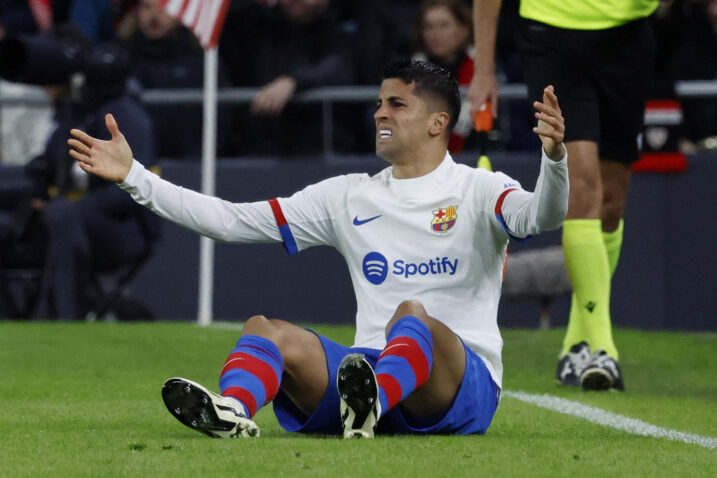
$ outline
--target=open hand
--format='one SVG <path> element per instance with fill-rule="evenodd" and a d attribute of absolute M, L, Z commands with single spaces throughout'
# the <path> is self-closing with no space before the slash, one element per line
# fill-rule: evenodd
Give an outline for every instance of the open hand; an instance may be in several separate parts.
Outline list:
<path fill-rule="evenodd" d="M 535 101 L 533 105 L 537 111 L 534 116 L 538 119 L 537 126 L 533 128 L 533 132 L 538 135 L 548 156 L 555 161 L 560 161 L 564 156 L 566 152 L 563 142 L 565 127 L 564 119 L 558 103 L 558 99 L 554 92 L 554 88 L 551 84 L 544 89 L 542 102 Z"/>
<path fill-rule="evenodd" d="M 68 140 L 68 144 L 71 148 L 69 154 L 79 165 L 84 171 L 113 182 L 123 182 L 128 174 L 133 162 L 133 154 L 129 145 L 124 136 L 120 131 L 114 117 L 108 113 L 105 117 L 106 126 L 111 135 L 111 139 L 107 141 L 96 139 L 77 129 L 72 129 L 70 133 L 72 137 Z"/>

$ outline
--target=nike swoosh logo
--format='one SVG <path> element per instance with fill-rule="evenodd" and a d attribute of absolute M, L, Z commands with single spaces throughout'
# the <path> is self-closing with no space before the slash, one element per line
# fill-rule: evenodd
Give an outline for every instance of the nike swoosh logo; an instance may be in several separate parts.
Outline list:
<path fill-rule="evenodd" d="M 401 343 L 397 343 L 383 349 L 382 353 L 384 353 L 389 350 L 396 347 L 406 347 L 409 345 L 407 344 Z"/>
<path fill-rule="evenodd" d="M 383 215 L 378 215 L 367 219 L 361 220 L 357 216 L 353 219 L 353 223 L 355 226 L 359 226 L 379 218 Z"/>

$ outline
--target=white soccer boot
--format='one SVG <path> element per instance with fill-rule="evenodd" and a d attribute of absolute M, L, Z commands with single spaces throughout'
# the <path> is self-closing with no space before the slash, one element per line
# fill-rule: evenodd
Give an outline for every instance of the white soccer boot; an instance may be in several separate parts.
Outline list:
<path fill-rule="evenodd" d="M 592 358 L 590 348 L 587 343 L 584 341 L 572 346 L 567 354 L 560 358 L 557 368 L 556 378 L 559 384 L 563 386 L 573 386 L 578 387 L 581 383 L 581 376 L 584 370 Z"/>
<path fill-rule="evenodd" d="M 173 378 L 166 381 L 162 389 L 162 397 L 169 412 L 183 424 L 207 435 L 214 438 L 255 437 L 260 436 L 260 430 L 256 423 L 247 417 L 244 407 L 236 400 L 222 396 L 210 391 L 198 383 L 182 378 Z"/>
<path fill-rule="evenodd" d="M 372 367 L 362 354 L 351 354 L 344 357 L 339 366 L 337 374 L 337 387 L 340 398 L 340 408 L 344 438 L 373 438 L 378 420 L 381 415 L 378 384 Z"/>
<path fill-rule="evenodd" d="M 617 361 L 610 356 L 602 349 L 598 349 L 593 355 L 581 374 L 580 379 L 581 385 L 584 390 L 607 390 L 614 389 L 620 391 L 624 391 L 624 384 L 621 370 Z"/>

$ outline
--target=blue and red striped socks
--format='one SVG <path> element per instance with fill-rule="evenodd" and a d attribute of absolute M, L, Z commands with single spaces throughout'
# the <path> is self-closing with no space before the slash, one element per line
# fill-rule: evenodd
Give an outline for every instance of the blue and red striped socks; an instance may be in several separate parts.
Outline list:
<path fill-rule="evenodd" d="M 257 411 L 257 410 L 271 401 L 278 392 L 284 367 L 283 361 L 279 350 L 274 343 L 262 337 L 254 335 L 246 335 L 241 337 L 227 359 L 220 375 L 220 384 L 221 395 L 238 399 L 243 405 L 250 419 Z"/>
<path fill-rule="evenodd" d="M 381 415 L 385 414 L 414 391 L 425 384 L 430 374 L 433 363 L 433 342 L 431 333 L 425 324 L 414 316 L 409 315 L 401 318 L 394 324 L 387 337 L 387 344 L 378 358 L 375 371 L 379 388 L 379 399 L 381 407 Z"/>

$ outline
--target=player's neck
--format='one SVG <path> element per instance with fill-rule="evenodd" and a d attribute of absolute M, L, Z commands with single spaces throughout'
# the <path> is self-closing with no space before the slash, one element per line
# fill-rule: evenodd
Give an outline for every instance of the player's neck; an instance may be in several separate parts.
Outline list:
<path fill-rule="evenodd" d="M 422 154 L 414 154 L 409 157 L 399 158 L 391 162 L 393 166 L 392 171 L 392 176 L 397 179 L 407 179 L 420 177 L 430 173 L 438 167 L 445 157 L 446 151 L 444 147 L 439 150 L 422 152 Z"/>

